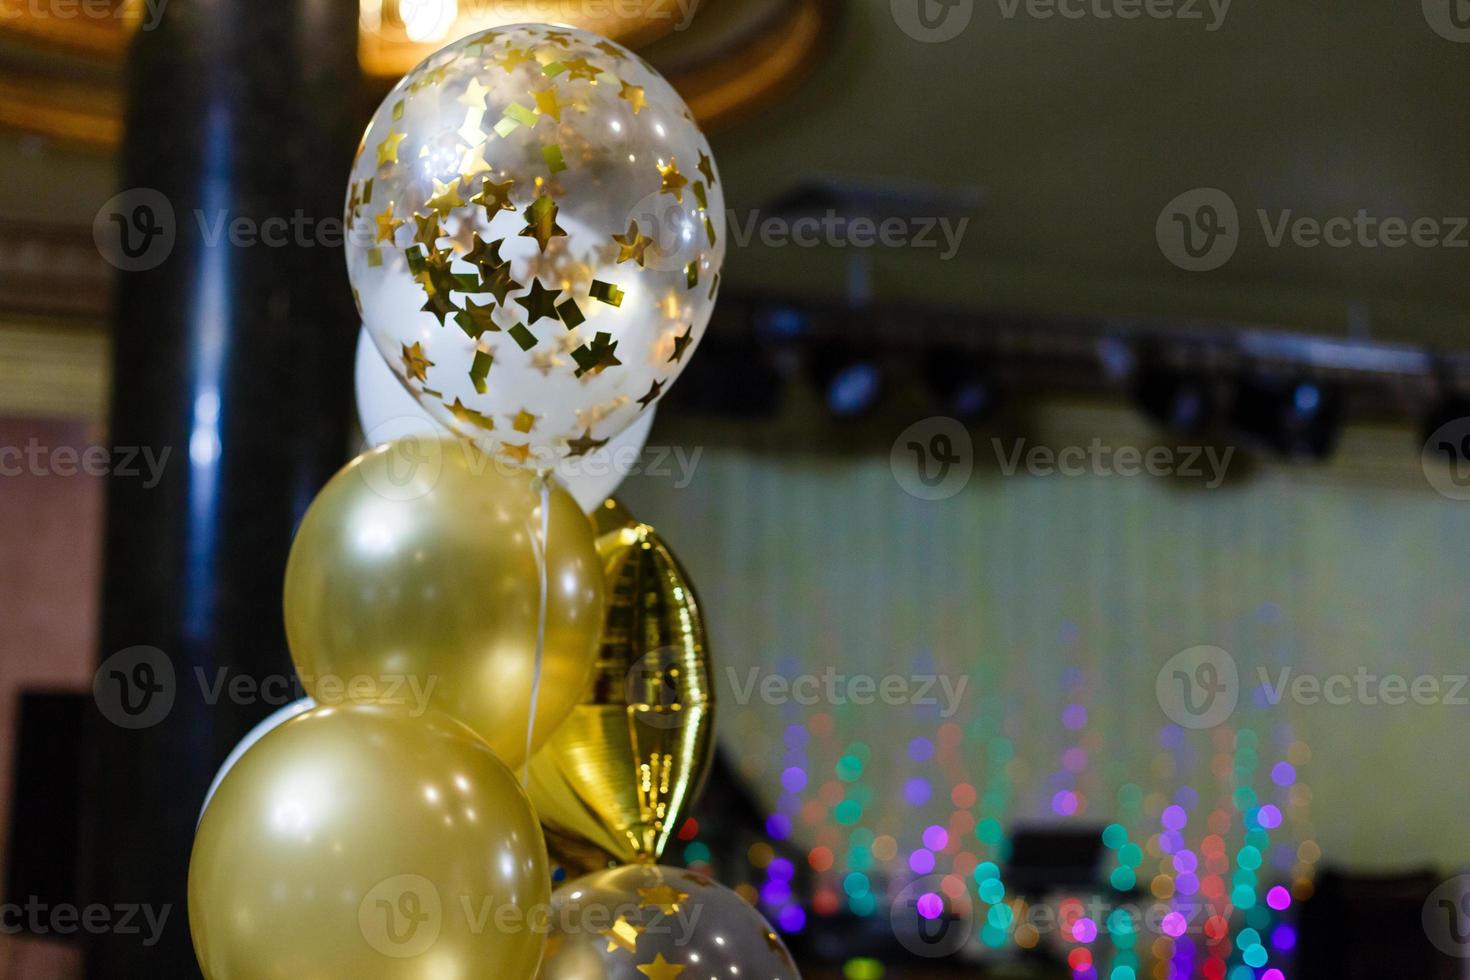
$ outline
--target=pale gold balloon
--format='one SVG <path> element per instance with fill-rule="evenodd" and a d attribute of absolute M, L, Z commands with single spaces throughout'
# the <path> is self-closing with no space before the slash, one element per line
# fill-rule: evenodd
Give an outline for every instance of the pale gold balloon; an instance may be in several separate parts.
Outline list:
<path fill-rule="evenodd" d="M 757 910 L 732 891 L 702 875 L 682 869 L 649 865 L 632 865 L 591 874 L 560 886 L 551 897 L 550 931 L 539 980 L 736 980 L 800 980 L 800 973 L 784 943 Z"/>
<path fill-rule="evenodd" d="M 712 760 L 715 707 L 707 641 L 700 606 L 685 571 L 652 526 L 635 524 L 616 528 L 598 538 L 598 548 L 606 563 L 608 608 L 602 651 L 585 697 L 530 762 L 528 789 L 546 830 L 553 857 L 573 874 L 615 863 L 656 862 L 697 799 Z"/>
<path fill-rule="evenodd" d="M 320 704 L 372 701 L 395 704 L 411 712 L 433 707 L 472 727 L 513 768 L 525 760 L 534 670 L 541 581 L 537 558 L 542 527 L 542 486 L 530 472 L 498 464 L 464 441 L 410 437 L 365 453 L 335 475 L 310 506 L 294 541 L 285 582 L 285 619 L 293 659 L 307 692 Z M 533 744 L 540 745 L 579 700 L 596 657 L 603 619 L 603 572 L 588 519 L 567 492 L 551 483 L 547 497 L 545 642 Z"/>
<path fill-rule="evenodd" d="M 232 767 L 202 817 L 189 869 L 189 919 L 198 961 L 207 980 L 277 980 L 281 978 L 419 980 L 448 977 L 492 977 L 521 980 L 534 976 L 544 945 L 544 909 L 549 897 L 547 857 L 535 815 L 512 773 L 471 730 L 437 713 L 416 719 L 387 706 L 316 707 L 267 734 Z"/>

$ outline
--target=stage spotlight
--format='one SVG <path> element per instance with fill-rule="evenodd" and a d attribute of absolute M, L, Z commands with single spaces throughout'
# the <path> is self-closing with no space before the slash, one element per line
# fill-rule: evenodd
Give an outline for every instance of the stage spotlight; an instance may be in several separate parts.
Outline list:
<path fill-rule="evenodd" d="M 931 351 L 925 356 L 923 370 L 925 380 L 945 412 L 966 425 L 977 425 L 996 413 L 1001 400 L 1001 392 L 991 372 L 979 358 L 967 352 L 942 348 Z"/>
<path fill-rule="evenodd" d="M 757 311 L 753 317 L 753 324 L 756 334 L 763 339 L 775 342 L 798 340 L 807 334 L 810 324 L 810 317 L 805 311 L 789 306 L 774 306 Z"/>
<path fill-rule="evenodd" d="M 830 413 L 838 419 L 849 420 L 860 418 L 873 410 L 881 399 L 884 386 L 882 369 L 877 359 L 870 354 L 859 354 L 849 348 L 828 346 L 812 349 L 807 364 L 808 376 L 821 393 Z"/>
<path fill-rule="evenodd" d="M 1212 386 L 1207 376 L 1191 373 L 1174 371 L 1151 365 L 1140 371 L 1135 382 L 1135 396 L 1144 413 L 1157 424 L 1169 431 L 1185 434 L 1198 434 L 1208 429 L 1215 420 L 1216 406 Z"/>
<path fill-rule="evenodd" d="M 1238 430 L 1261 441 L 1285 456 L 1295 459 L 1323 460 L 1330 455 L 1340 434 L 1341 393 L 1337 385 L 1302 377 L 1271 378 L 1260 376 L 1247 376 L 1238 381 L 1231 421 Z"/>

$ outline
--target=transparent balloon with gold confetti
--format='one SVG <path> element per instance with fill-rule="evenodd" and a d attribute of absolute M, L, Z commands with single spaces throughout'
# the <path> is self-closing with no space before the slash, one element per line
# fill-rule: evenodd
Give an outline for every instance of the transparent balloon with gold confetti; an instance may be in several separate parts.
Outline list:
<path fill-rule="evenodd" d="M 649 410 L 683 371 L 710 322 L 726 245 L 724 193 L 707 141 L 671 85 L 633 53 L 599 35 L 528 23 L 465 37 L 429 57 L 396 85 L 373 116 L 354 164 L 346 208 L 348 270 L 362 316 L 377 349 L 431 415 L 502 461 L 544 470 L 599 448 Z"/>
<path fill-rule="evenodd" d="M 561 885 L 551 897 L 546 950 L 537 980 L 692 980 L 713 977 L 722 980 L 800 980 L 800 972 L 783 941 L 759 912 L 735 892 L 694 871 L 650 864 L 634 864 L 590 874 Z"/>

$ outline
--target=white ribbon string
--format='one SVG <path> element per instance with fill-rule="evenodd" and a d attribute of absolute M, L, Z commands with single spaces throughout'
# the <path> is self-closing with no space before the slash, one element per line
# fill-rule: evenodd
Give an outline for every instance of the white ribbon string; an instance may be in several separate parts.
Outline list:
<path fill-rule="evenodd" d="M 539 480 L 541 521 L 538 546 L 535 550 L 539 582 L 539 600 L 535 654 L 530 695 L 523 782 L 529 784 L 529 766 L 534 739 L 537 709 L 542 676 L 548 601 L 547 543 L 549 532 L 550 474 L 543 474 Z"/>

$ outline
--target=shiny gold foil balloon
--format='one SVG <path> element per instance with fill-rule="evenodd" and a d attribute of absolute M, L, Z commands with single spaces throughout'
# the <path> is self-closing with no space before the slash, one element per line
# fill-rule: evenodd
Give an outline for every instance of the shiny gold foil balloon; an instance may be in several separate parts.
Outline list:
<path fill-rule="evenodd" d="M 415 719 L 384 705 L 313 708 L 266 735 L 228 772 L 198 827 L 189 872 L 189 920 L 199 964 L 207 980 L 277 980 L 281 978 L 415 980 L 449 977 L 491 977 L 520 980 L 534 976 L 544 945 L 549 870 L 542 836 L 529 802 L 510 771 L 470 729 L 438 713 Z"/>
<path fill-rule="evenodd" d="M 420 436 L 397 441 L 365 453 L 337 474 L 312 503 L 295 538 L 286 573 L 285 616 L 292 656 L 307 692 L 320 704 L 372 701 L 395 704 L 412 714 L 435 707 L 473 728 L 513 768 L 525 760 L 541 595 L 540 545 L 543 517 L 547 523 L 545 639 L 534 742 L 540 745 L 579 700 L 597 655 L 603 615 L 603 569 L 587 517 L 569 494 L 523 470 L 501 466 L 466 442 Z"/>
<path fill-rule="evenodd" d="M 551 899 L 550 931 L 539 980 L 735 980 L 800 980 L 800 973 L 783 942 L 758 911 L 732 891 L 700 874 L 681 869 L 649 865 L 634 865 L 598 872 L 561 885 Z"/>
<path fill-rule="evenodd" d="M 714 723 L 713 682 L 701 609 L 686 573 L 652 527 L 637 523 L 600 536 L 597 546 L 606 563 L 609 604 L 602 648 L 587 695 L 530 763 L 528 789 L 545 827 L 554 858 L 573 872 L 620 863 L 656 861 L 694 803 L 712 759 Z"/>

